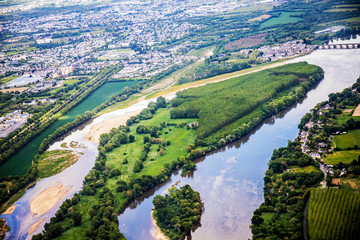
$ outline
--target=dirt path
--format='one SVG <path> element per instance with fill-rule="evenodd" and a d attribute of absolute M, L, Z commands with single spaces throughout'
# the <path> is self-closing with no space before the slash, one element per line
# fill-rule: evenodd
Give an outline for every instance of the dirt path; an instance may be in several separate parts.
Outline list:
<path fill-rule="evenodd" d="M 307 232 L 307 217 L 308 209 L 309 199 L 306 204 L 304 213 L 303 226 L 303 230 L 304 240 L 307 240 L 308 239 Z"/>

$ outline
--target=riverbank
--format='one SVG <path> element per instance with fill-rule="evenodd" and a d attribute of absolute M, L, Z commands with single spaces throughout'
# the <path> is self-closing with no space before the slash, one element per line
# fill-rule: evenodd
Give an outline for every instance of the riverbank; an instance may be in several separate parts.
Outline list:
<path fill-rule="evenodd" d="M 63 186 L 62 184 L 58 184 L 60 185 L 52 186 L 44 190 L 33 199 L 30 204 L 30 208 L 32 216 L 38 217 L 49 211 L 51 209 L 71 190 L 72 186 Z"/>
<path fill-rule="evenodd" d="M 158 226 L 153 214 L 154 211 L 152 209 L 151 214 L 151 221 L 155 229 L 151 229 L 151 235 L 155 238 L 153 239 L 162 240 L 170 240 L 161 230 Z"/>

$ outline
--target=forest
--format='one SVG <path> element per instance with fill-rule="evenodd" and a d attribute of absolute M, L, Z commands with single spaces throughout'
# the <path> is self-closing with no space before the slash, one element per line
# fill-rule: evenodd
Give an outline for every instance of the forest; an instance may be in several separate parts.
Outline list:
<path fill-rule="evenodd" d="M 169 189 L 169 193 L 164 196 L 158 195 L 154 197 L 153 201 L 154 207 L 153 214 L 157 224 L 160 228 L 162 232 L 172 240 L 183 239 L 191 234 L 191 231 L 195 231 L 196 228 L 199 227 L 204 205 L 201 200 L 199 192 L 193 190 L 190 185 L 186 185 L 177 189 L 173 187 Z"/>
<path fill-rule="evenodd" d="M 257 115 L 259 119 L 257 124 L 267 117 L 283 109 L 303 97 L 308 89 L 322 79 L 323 73 L 321 68 L 302 62 L 279 67 L 272 69 L 246 75 L 228 80 L 218 83 L 209 84 L 205 86 L 197 88 L 185 90 L 177 94 L 177 97 L 171 102 L 174 109 L 170 110 L 172 119 L 183 118 L 198 118 L 199 126 L 197 130 L 198 138 L 202 139 L 210 136 L 218 131 L 250 114 L 254 111 L 260 108 L 261 113 Z M 231 125 L 231 130 L 221 132 L 222 137 L 230 136 L 232 139 L 238 135 L 242 135 L 251 129 L 247 122 L 241 125 Z M 300 78 L 307 79 L 301 81 Z"/>

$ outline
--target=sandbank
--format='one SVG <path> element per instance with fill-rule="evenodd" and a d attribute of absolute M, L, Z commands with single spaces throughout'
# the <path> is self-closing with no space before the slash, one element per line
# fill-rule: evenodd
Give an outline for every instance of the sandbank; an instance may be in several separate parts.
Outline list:
<path fill-rule="evenodd" d="M 44 190 L 39 194 L 31 201 L 30 206 L 31 213 L 32 215 L 36 214 L 36 218 L 42 215 L 51 209 L 71 190 L 72 186 L 69 186 L 65 187 L 61 184 L 58 184 L 60 185 L 50 187 Z"/>
<path fill-rule="evenodd" d="M 39 226 L 45 219 L 46 218 L 43 218 L 31 226 L 30 231 L 29 230 L 28 235 L 32 234 Z"/>
<path fill-rule="evenodd" d="M 90 141 L 94 143 L 99 144 L 100 135 L 104 133 L 108 133 L 110 132 L 112 128 L 117 128 L 121 125 L 126 125 L 126 122 L 130 117 L 138 115 L 142 110 L 136 110 L 134 111 L 126 114 L 97 124 L 95 124 L 91 127 L 90 131 L 85 138 Z"/>
<path fill-rule="evenodd" d="M 153 211 L 152 209 L 151 214 L 152 223 L 155 228 L 156 229 L 151 229 L 151 233 L 154 238 L 158 240 L 170 240 L 161 230 L 157 225 L 156 221 L 153 215 Z"/>
<path fill-rule="evenodd" d="M 13 213 L 16 208 L 16 206 L 14 205 L 10 206 L 2 215 L 8 215 Z"/>

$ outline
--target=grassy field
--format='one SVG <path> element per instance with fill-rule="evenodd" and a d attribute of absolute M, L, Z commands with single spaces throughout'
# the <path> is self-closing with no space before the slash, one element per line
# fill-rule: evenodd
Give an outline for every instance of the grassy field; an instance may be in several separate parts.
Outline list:
<path fill-rule="evenodd" d="M 76 162 L 79 158 L 80 157 L 72 153 L 72 151 L 66 150 L 55 150 L 53 151 L 47 151 L 43 153 L 38 161 L 38 172 L 39 170 L 38 176 L 41 178 L 46 178 L 61 172 Z"/>
<path fill-rule="evenodd" d="M 292 17 L 295 15 L 300 15 L 304 13 L 305 12 L 281 12 L 281 14 L 277 17 L 270 18 L 270 19 L 260 24 L 260 28 L 261 26 L 262 28 L 274 26 L 280 24 L 294 23 L 302 20 L 304 18 L 298 17 Z"/>
<path fill-rule="evenodd" d="M 325 154 L 323 160 L 328 164 L 332 164 L 330 165 L 341 163 L 339 162 L 347 163 L 351 163 L 354 159 L 357 160 L 357 159 L 360 154 L 360 150 L 346 150 L 344 151 L 337 151 L 331 154 Z"/>
<path fill-rule="evenodd" d="M 358 193 L 360 192 L 360 179 L 358 178 L 341 178 L 341 184 L 343 188 L 349 190 L 354 191 Z"/>
<path fill-rule="evenodd" d="M 189 52 L 188 55 L 191 56 L 200 57 L 198 58 L 203 57 L 204 57 L 204 55 L 207 51 L 213 49 L 214 47 L 212 46 L 207 47 L 198 49 L 194 49 Z"/>
<path fill-rule="evenodd" d="M 17 78 L 19 77 L 17 76 L 7 76 L 9 77 L 4 77 L 0 79 L 0 84 L 4 84 L 8 83 Z"/>
<path fill-rule="evenodd" d="M 352 130 L 347 133 L 347 134 L 340 135 L 336 135 L 335 134 L 334 139 L 336 146 L 337 147 L 341 149 L 352 148 L 356 145 L 359 147 L 360 147 L 360 129 L 355 129 L 357 130 Z"/>
<path fill-rule="evenodd" d="M 349 239 L 358 239 L 360 232 L 359 224 L 360 220 L 360 195 L 347 190 L 331 188 L 333 189 L 311 189 L 310 200 L 308 211 L 308 232 L 310 239 L 315 240 L 324 239 L 328 240 Z"/>
<path fill-rule="evenodd" d="M 307 166 L 305 167 L 296 167 L 290 168 L 290 172 L 296 173 L 301 172 L 309 173 L 315 171 L 319 171 L 316 167 L 312 166 Z"/>
<path fill-rule="evenodd" d="M 339 124 L 345 124 L 347 120 L 348 121 L 351 117 L 352 118 L 355 120 L 360 120 L 360 116 L 351 116 L 347 114 L 345 115 L 341 115 L 337 116 L 337 120 Z"/>
<path fill-rule="evenodd" d="M 135 136 L 135 141 L 131 143 L 121 145 L 120 147 L 114 149 L 106 154 L 107 156 L 106 166 L 111 169 L 115 168 L 121 170 L 121 176 L 108 179 L 103 187 L 97 189 L 97 194 L 93 196 L 85 195 L 81 197 L 81 201 L 79 207 L 80 212 L 85 217 L 81 226 L 72 228 L 68 231 L 66 231 L 57 239 L 82 239 L 85 231 L 90 228 L 91 222 L 88 212 L 98 201 L 100 191 L 106 187 L 113 190 L 116 200 L 116 213 L 125 201 L 123 194 L 115 191 L 117 187 L 116 181 L 121 180 L 128 181 L 142 175 L 148 175 L 155 176 L 161 173 L 165 163 L 169 164 L 174 160 L 181 156 L 188 155 L 186 147 L 194 142 L 196 136 L 194 130 L 190 129 L 188 130 L 183 127 L 167 126 L 162 129 L 159 138 L 170 142 L 170 145 L 166 147 L 165 153 L 162 156 L 157 150 L 158 144 L 152 144 L 147 159 L 143 162 L 144 168 L 138 173 L 133 173 L 133 168 L 134 164 L 139 158 L 144 145 L 143 136 L 150 136 L 150 134 L 136 134 L 136 127 L 140 124 L 146 126 L 159 126 L 164 121 L 167 123 L 176 123 L 176 124 L 193 122 L 197 119 L 170 119 L 170 112 L 166 109 L 158 109 L 152 119 L 142 121 L 131 126 L 129 134 Z M 124 164 L 123 161 L 126 157 L 128 163 Z"/>

